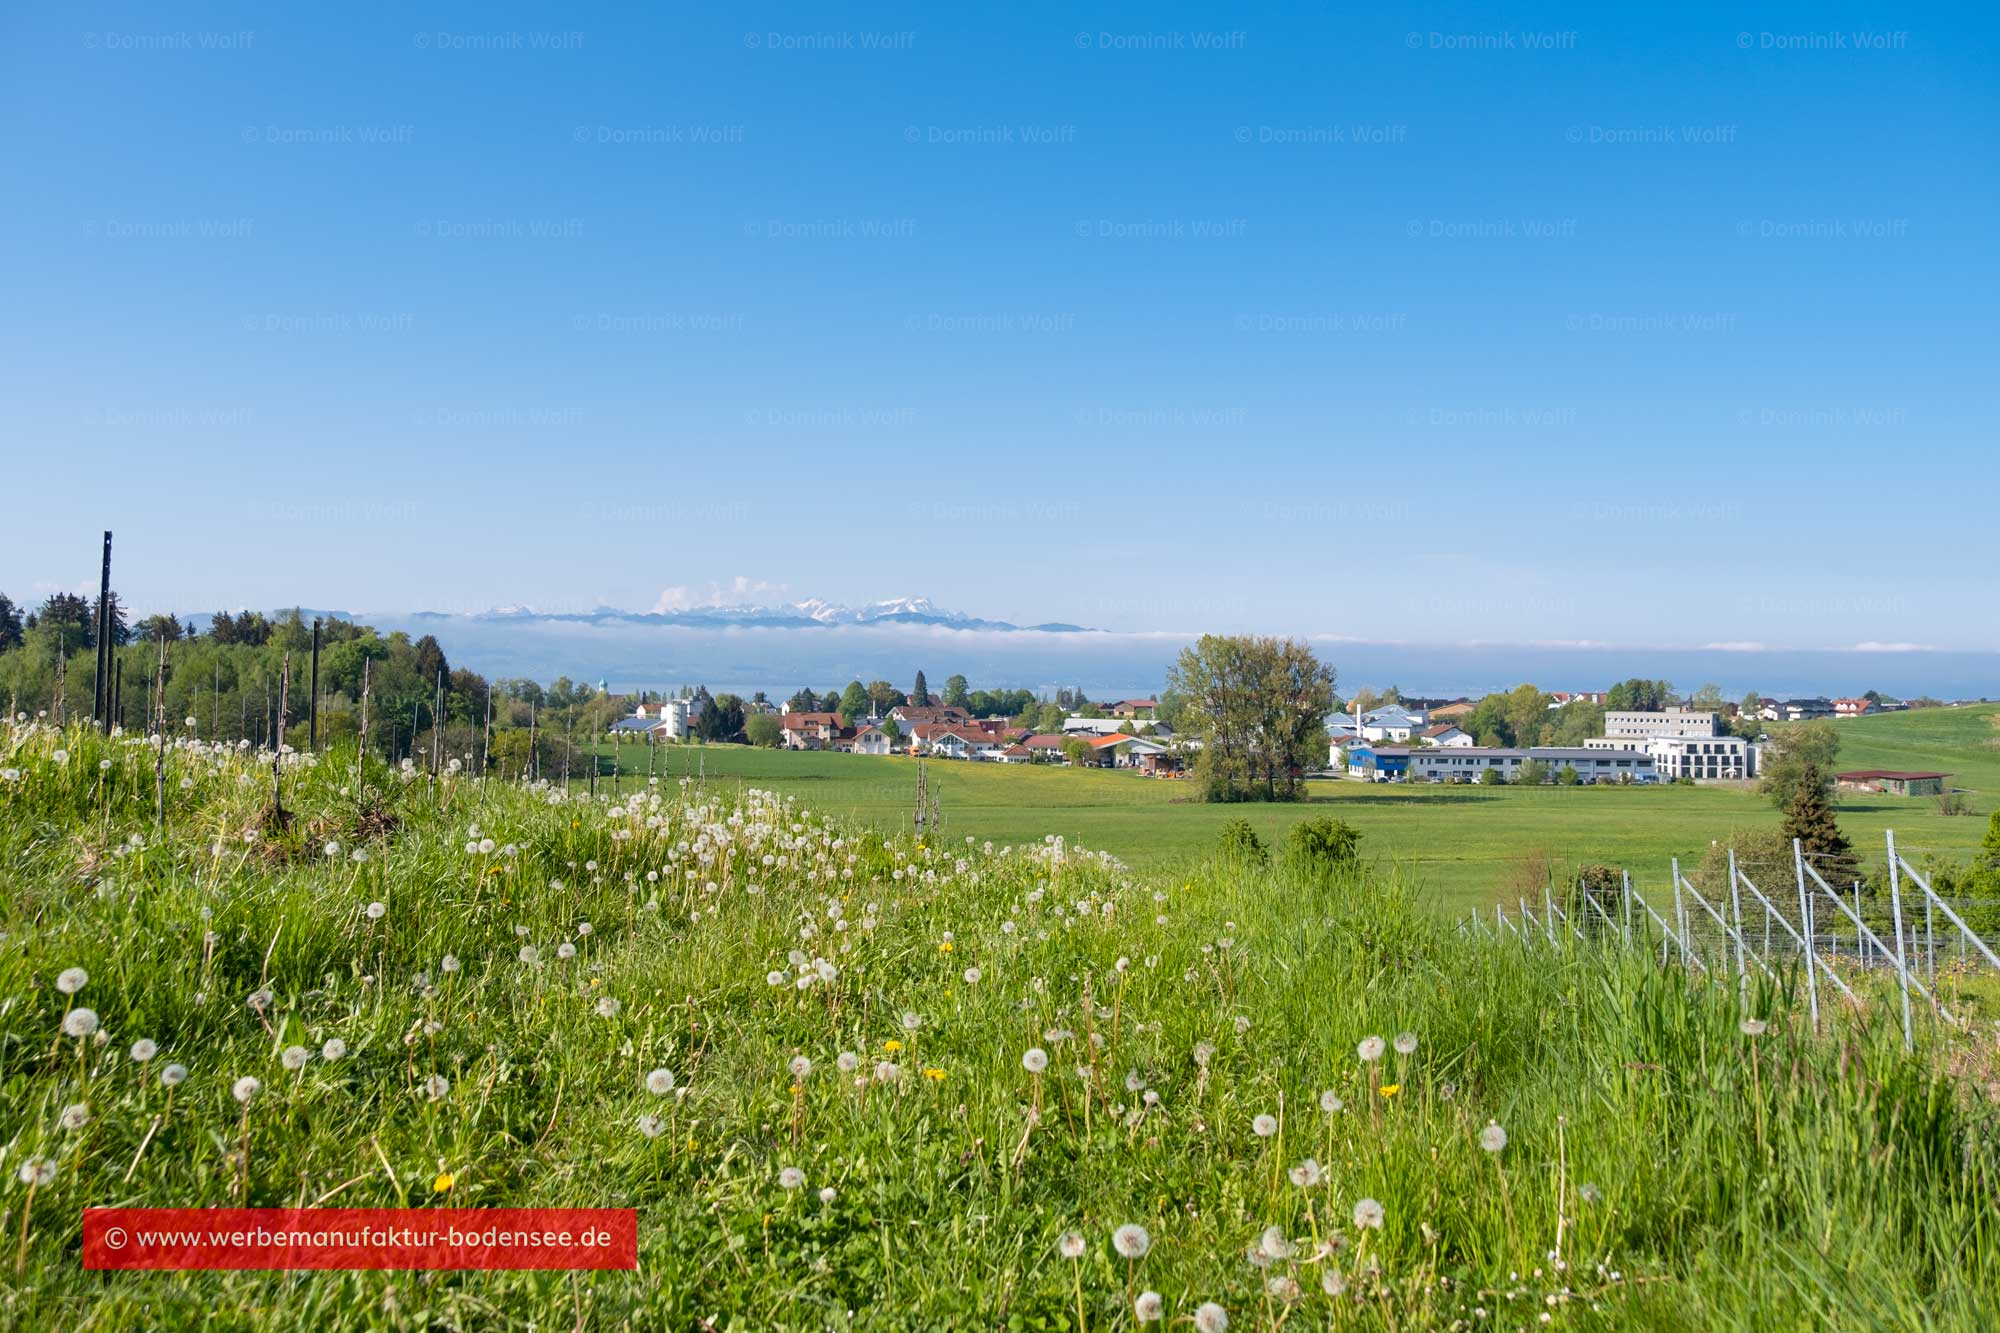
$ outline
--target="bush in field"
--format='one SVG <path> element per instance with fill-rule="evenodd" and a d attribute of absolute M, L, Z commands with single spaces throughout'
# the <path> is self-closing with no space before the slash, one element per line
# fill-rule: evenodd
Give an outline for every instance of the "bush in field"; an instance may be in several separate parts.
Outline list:
<path fill-rule="evenodd" d="M 1224 822 L 1219 833 L 1219 854 L 1226 860 L 1259 867 L 1268 865 L 1270 858 L 1267 848 L 1251 824 L 1246 819 L 1237 818 Z"/>
<path fill-rule="evenodd" d="M 1321 817 L 1294 824 L 1286 840 L 1286 859 L 1289 866 L 1307 876 L 1320 876 L 1353 866 L 1358 858 L 1359 832 L 1343 822 L 1327 817 Z"/>

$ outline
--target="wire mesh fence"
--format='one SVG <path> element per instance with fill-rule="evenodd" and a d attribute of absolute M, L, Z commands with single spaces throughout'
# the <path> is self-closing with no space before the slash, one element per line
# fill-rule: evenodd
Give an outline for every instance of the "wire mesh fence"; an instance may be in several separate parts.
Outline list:
<path fill-rule="evenodd" d="M 1924 1011 L 1953 1024 L 1959 1021 L 1940 996 L 1939 971 L 2000 975 L 2000 933 L 1982 933 L 1967 921 L 1990 918 L 1994 901 L 1942 895 L 1898 850 L 1893 830 L 1886 834 L 1886 882 L 1877 885 L 1852 876 L 1853 858 L 1814 858 L 1795 839 L 1789 867 L 1768 861 L 1742 865 L 1730 850 L 1725 883 L 1699 886 L 1674 859 L 1665 882 L 1639 882 L 1626 870 L 1582 878 L 1566 892 L 1546 885 L 1540 903 L 1527 899 L 1471 913 L 1460 924 L 1464 930 L 1533 947 L 1557 949 L 1592 941 L 1653 957 L 1659 964 L 1737 981 L 1746 991 L 1751 975 L 1802 976 L 1813 1023 L 1818 1023 L 1823 1000 L 1836 996 L 1859 1004 L 1856 985 L 1878 988 L 1885 976 L 1901 1006 L 1905 1044 L 1914 1044 L 1914 1015 Z"/>

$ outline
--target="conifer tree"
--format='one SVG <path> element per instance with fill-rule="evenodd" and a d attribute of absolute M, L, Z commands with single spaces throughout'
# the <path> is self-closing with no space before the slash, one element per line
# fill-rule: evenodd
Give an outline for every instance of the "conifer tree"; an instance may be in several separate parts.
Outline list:
<path fill-rule="evenodd" d="M 1781 830 L 1786 841 L 1797 839 L 1807 857 L 1819 861 L 1852 859 L 1851 845 L 1839 828 L 1823 775 L 1817 764 L 1808 761 L 1804 764 L 1783 815 Z"/>

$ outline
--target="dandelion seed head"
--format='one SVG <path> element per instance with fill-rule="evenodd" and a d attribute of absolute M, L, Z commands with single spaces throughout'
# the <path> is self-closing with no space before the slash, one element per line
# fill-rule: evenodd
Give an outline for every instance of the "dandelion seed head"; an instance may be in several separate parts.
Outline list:
<path fill-rule="evenodd" d="M 1134 1316 L 1137 1321 L 1142 1323 L 1159 1322 L 1164 1316 L 1164 1302 L 1159 1293 L 1151 1290 L 1140 1292 L 1134 1302 Z"/>
<path fill-rule="evenodd" d="M 1355 1204 L 1352 1215 L 1355 1227 L 1379 1229 L 1383 1226 L 1384 1216 L 1383 1206 L 1374 1198 L 1363 1198 Z"/>
<path fill-rule="evenodd" d="M 231 1092 L 235 1100 L 246 1106 L 258 1095 L 262 1087 L 261 1081 L 254 1077 L 246 1075 L 237 1079 L 232 1086 Z"/>
<path fill-rule="evenodd" d="M 55 1180 L 57 1169 L 55 1162 L 43 1157 L 31 1157 L 23 1163 L 17 1172 L 17 1177 L 21 1183 L 36 1187 L 48 1185 Z"/>
<path fill-rule="evenodd" d="M 1059 1236 L 1058 1249 L 1063 1258 L 1074 1260 L 1082 1258 L 1087 1249 L 1087 1243 L 1080 1233 L 1073 1231 L 1068 1231 Z"/>
<path fill-rule="evenodd" d="M 1303 1188 L 1310 1188 L 1318 1185 L 1324 1178 L 1324 1171 L 1315 1159 L 1307 1158 L 1289 1170 L 1288 1175 L 1294 1185 Z"/>
<path fill-rule="evenodd" d="M 1357 1054 L 1362 1061 L 1372 1063 L 1380 1060 L 1386 1051 L 1386 1044 L 1381 1037 L 1372 1035 L 1363 1039 L 1357 1046 Z"/>
<path fill-rule="evenodd" d="M 650 1139 L 658 1138 L 664 1131 L 666 1127 L 665 1122 L 660 1116 L 653 1114 L 642 1114 L 637 1121 L 637 1127 L 644 1136 Z"/>
<path fill-rule="evenodd" d="M 1152 1242 L 1150 1235 L 1144 1227 L 1134 1223 L 1120 1225 L 1113 1233 L 1112 1240 L 1113 1247 L 1120 1256 L 1130 1260 L 1142 1258 L 1149 1252 Z"/>
<path fill-rule="evenodd" d="M 1197 1307 L 1192 1317 L 1197 1333 L 1225 1333 L 1229 1326 L 1229 1317 L 1222 1306 L 1214 1302 L 1204 1302 Z"/>
<path fill-rule="evenodd" d="M 787 1167 L 780 1170 L 778 1180 L 781 1187 L 789 1191 L 797 1190 L 805 1184 L 805 1173 L 797 1167 Z"/>
<path fill-rule="evenodd" d="M 78 1039 L 87 1038 L 97 1031 L 99 1024 L 99 1017 L 94 1010 L 84 1007 L 79 1007 L 70 1010 L 62 1019 L 62 1030 L 66 1036 Z"/>
<path fill-rule="evenodd" d="M 336 1061 L 344 1057 L 347 1051 L 347 1046 L 343 1039 L 337 1038 L 329 1038 L 320 1049 L 323 1060 L 331 1062 Z"/>
<path fill-rule="evenodd" d="M 157 1044 L 150 1039 L 142 1038 L 133 1043 L 130 1049 L 130 1056 L 136 1062 L 143 1063 L 152 1060 L 157 1053 Z"/>
<path fill-rule="evenodd" d="M 1752 1017 L 1742 1019 L 1739 1024 L 1739 1028 L 1743 1035 L 1753 1038 L 1763 1035 L 1767 1030 L 1767 1023 L 1763 1020 Z"/>
<path fill-rule="evenodd" d="M 1489 1121 L 1488 1125 L 1481 1130 L 1478 1139 L 1481 1149 L 1492 1154 L 1498 1154 L 1507 1146 L 1508 1138 L 1506 1130 L 1495 1121 Z"/>
<path fill-rule="evenodd" d="M 71 967 L 60 972 L 55 983 L 56 990 L 65 995 L 74 995 L 86 985 L 89 979 L 89 973 L 82 967 Z"/>
<path fill-rule="evenodd" d="M 1021 1062 L 1025 1070 L 1034 1074 L 1039 1074 L 1047 1070 L 1048 1064 L 1048 1057 L 1046 1051 L 1039 1047 L 1031 1047 L 1024 1052 L 1021 1058 Z"/>
<path fill-rule="evenodd" d="M 1278 1122 L 1274 1116 L 1267 1114 L 1259 1114 L 1254 1119 L 1252 1123 L 1253 1130 L 1257 1136 L 1267 1138 L 1274 1136 L 1278 1129 Z"/>
<path fill-rule="evenodd" d="M 281 1055 L 281 1063 L 286 1070 L 295 1072 L 303 1069 L 309 1059 L 309 1050 L 301 1045 L 292 1045 L 285 1048 Z"/>
<path fill-rule="evenodd" d="M 63 1128 L 70 1130 L 80 1129 L 90 1122 L 91 1116 L 91 1109 L 88 1104 L 82 1102 L 66 1106 L 60 1114 L 60 1122 Z"/>
<path fill-rule="evenodd" d="M 656 1096 L 664 1096 L 675 1088 L 675 1076 L 672 1071 L 666 1068 L 656 1068 L 646 1075 L 645 1084 L 648 1091 Z"/>
<path fill-rule="evenodd" d="M 1414 1053 L 1420 1041 L 1414 1032 L 1404 1032 L 1395 1036 L 1393 1044 L 1395 1049 L 1399 1054 L 1407 1056 Z"/>
<path fill-rule="evenodd" d="M 160 1077 L 162 1085 L 171 1088 L 184 1081 L 187 1076 L 188 1072 L 185 1066 L 177 1063 L 170 1063 L 163 1068 Z"/>

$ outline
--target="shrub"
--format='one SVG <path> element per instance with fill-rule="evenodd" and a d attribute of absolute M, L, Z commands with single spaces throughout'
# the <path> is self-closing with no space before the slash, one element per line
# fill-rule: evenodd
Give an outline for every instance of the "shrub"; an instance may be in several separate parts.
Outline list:
<path fill-rule="evenodd" d="M 1286 858 L 1294 868 L 1311 875 L 1319 875 L 1354 865 L 1358 858 L 1359 831 L 1342 822 L 1326 816 L 1301 822 L 1293 827 L 1287 838 Z"/>
<path fill-rule="evenodd" d="M 1220 831 L 1219 850 L 1222 858 L 1245 864 L 1263 866 L 1269 863 L 1269 851 L 1247 819 L 1236 818 L 1225 822 Z"/>

